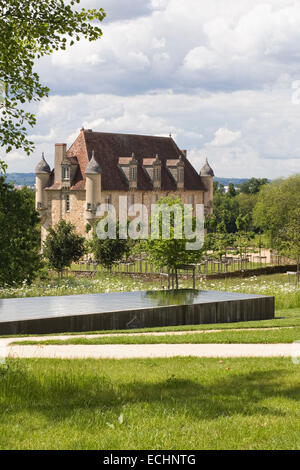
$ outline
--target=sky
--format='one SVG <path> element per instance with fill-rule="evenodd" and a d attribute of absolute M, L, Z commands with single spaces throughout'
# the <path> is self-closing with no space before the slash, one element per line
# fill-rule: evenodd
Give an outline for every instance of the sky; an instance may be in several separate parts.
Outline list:
<path fill-rule="evenodd" d="M 51 88 L 50 96 L 34 106 L 38 121 L 30 136 L 37 146 L 30 158 L 19 151 L 13 151 L 7 158 L 8 172 L 32 172 L 43 151 L 49 164 L 53 166 L 55 142 L 65 142 L 70 146 L 83 126 L 97 131 L 167 136 L 171 133 L 178 146 L 187 150 L 188 157 L 198 171 L 207 157 L 218 177 L 286 177 L 300 171 L 300 4 L 299 0 L 168 0 L 81 0 L 81 7 L 104 8 L 107 16 L 101 25 L 103 37 L 95 42 L 81 41 L 66 51 L 60 51 L 39 61 L 35 67 L 43 83 Z"/>

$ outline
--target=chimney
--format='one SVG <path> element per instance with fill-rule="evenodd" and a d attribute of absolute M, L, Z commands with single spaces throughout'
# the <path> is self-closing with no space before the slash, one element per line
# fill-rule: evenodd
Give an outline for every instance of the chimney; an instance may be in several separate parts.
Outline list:
<path fill-rule="evenodd" d="M 55 182 L 61 183 L 62 181 L 62 169 L 61 165 L 66 155 L 66 148 L 67 144 L 63 143 L 56 143 L 55 146 L 55 169 L 54 167 L 55 172 L 54 174 L 55 178 Z"/>
<path fill-rule="evenodd" d="M 185 149 L 181 150 L 184 156 L 187 157 L 187 151 L 188 150 Z"/>

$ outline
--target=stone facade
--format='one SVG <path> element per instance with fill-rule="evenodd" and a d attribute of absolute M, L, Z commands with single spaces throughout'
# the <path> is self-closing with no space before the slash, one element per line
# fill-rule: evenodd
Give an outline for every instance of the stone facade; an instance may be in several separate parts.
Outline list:
<path fill-rule="evenodd" d="M 172 138 L 99 133 L 83 129 L 73 145 L 67 151 L 66 144 L 55 144 L 55 168 L 51 171 L 43 156 L 36 168 L 36 207 L 40 211 L 42 227 L 42 240 L 46 237 L 48 229 L 63 219 L 75 225 L 78 233 L 87 236 L 86 229 L 87 224 L 95 220 L 97 206 L 101 203 L 111 203 L 119 217 L 119 196 L 127 197 L 128 204 L 144 204 L 151 216 L 151 205 L 163 197 L 168 196 L 180 197 L 184 204 L 204 204 L 206 214 L 212 212 L 213 196 L 213 172 L 207 162 L 198 175 L 188 160 L 186 151 L 179 150 Z"/>

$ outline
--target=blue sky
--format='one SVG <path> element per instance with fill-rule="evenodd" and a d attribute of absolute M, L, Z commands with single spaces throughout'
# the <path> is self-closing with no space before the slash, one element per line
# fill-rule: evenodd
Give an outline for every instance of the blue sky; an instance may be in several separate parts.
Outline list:
<path fill-rule="evenodd" d="M 39 121 L 31 135 L 36 144 L 36 151 L 29 158 L 18 151 L 7 156 L 8 171 L 32 172 L 43 150 L 49 163 L 53 164 L 54 142 L 72 143 L 82 126 L 99 131 L 167 135 L 171 132 L 180 147 L 187 150 L 192 162 L 198 170 L 207 156 L 218 177 L 265 177 L 274 178 L 300 172 L 300 101 L 298 91 L 300 87 L 300 2 L 293 0 L 213 0 L 207 2 L 194 0 L 81 0 L 81 7 L 103 7 L 108 15 L 102 24 L 103 38 L 95 43 L 82 41 L 66 51 L 57 53 L 40 61 L 36 68 L 42 80 L 51 90 L 50 97 L 34 107 Z"/>

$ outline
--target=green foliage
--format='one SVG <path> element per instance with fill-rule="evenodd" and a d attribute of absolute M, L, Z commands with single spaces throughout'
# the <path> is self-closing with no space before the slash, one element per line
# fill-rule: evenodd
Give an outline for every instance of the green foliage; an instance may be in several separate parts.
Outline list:
<path fill-rule="evenodd" d="M 235 233 L 240 230 L 236 223 L 241 224 L 241 218 L 247 218 L 247 231 L 258 231 L 253 222 L 253 211 L 256 204 L 259 192 L 269 181 L 266 179 L 262 179 L 252 178 L 240 185 L 237 190 L 232 183 L 229 184 L 227 193 L 225 190 L 224 185 L 214 182 L 214 191 L 213 214 L 207 217 L 206 222 L 206 227 L 209 233 L 220 232 L 220 227 L 223 227 L 227 233 Z"/>
<path fill-rule="evenodd" d="M 228 192 L 231 197 L 232 197 L 236 196 L 236 192 L 237 194 L 235 187 L 233 183 L 229 183 L 228 188 Z"/>
<path fill-rule="evenodd" d="M 228 234 L 225 227 L 220 224 L 218 228 L 216 233 L 208 233 L 205 240 L 205 251 L 212 251 L 214 255 L 209 255 L 221 260 L 223 256 L 225 256 L 228 250 L 228 247 L 232 246 L 233 242 L 234 242 L 234 238 L 233 234 Z"/>
<path fill-rule="evenodd" d="M 98 237 L 95 228 L 93 234 L 93 238 L 89 244 L 89 249 L 94 254 L 95 260 L 106 268 L 110 270 L 113 265 L 119 262 L 124 258 L 126 258 L 129 256 L 131 249 L 131 240 L 121 239 L 119 237 L 120 228 L 117 222 L 116 229 L 116 239 L 112 239 L 108 238 L 103 240 Z"/>
<path fill-rule="evenodd" d="M 61 274 L 63 269 L 66 267 L 70 267 L 71 263 L 79 260 L 85 254 L 85 239 L 75 233 L 75 228 L 71 223 L 61 220 L 54 228 L 50 228 L 47 236 L 45 242 L 43 242 L 43 255 L 48 260 L 51 267 Z"/>
<path fill-rule="evenodd" d="M 239 214 L 239 215 L 236 220 L 236 222 L 237 230 L 241 232 L 248 232 L 249 228 L 250 220 L 250 214 L 248 213 L 245 215 Z"/>
<path fill-rule="evenodd" d="M 235 221 L 238 216 L 239 212 L 239 207 L 237 199 L 233 193 L 233 191 L 225 193 L 224 190 L 224 186 L 217 183 L 213 184 L 215 189 L 214 194 L 213 210 L 213 214 L 207 218 L 206 223 L 206 227 L 209 232 L 216 232 L 221 225 L 222 224 L 225 229 L 227 233 L 234 233 L 236 230 L 236 226 Z"/>
<path fill-rule="evenodd" d="M 242 183 L 238 188 L 240 193 L 247 194 L 257 194 L 264 185 L 268 184 L 268 179 L 266 178 L 258 179 L 260 178 L 252 178 L 247 181 Z"/>
<path fill-rule="evenodd" d="M 291 212 L 291 217 L 286 226 L 280 230 L 279 234 L 280 242 L 281 240 L 280 252 L 289 257 L 293 259 L 297 262 L 297 268 L 298 274 L 300 271 L 300 207 Z"/>
<path fill-rule="evenodd" d="M 88 233 L 92 230 L 92 227 L 88 222 L 85 227 L 85 232 Z"/>
<path fill-rule="evenodd" d="M 92 23 L 102 21 L 105 16 L 103 9 L 78 9 L 77 5 L 81 0 L 72 0 L 68 2 L 61 0 L 45 0 L 41 1 L 21 0 L 0 0 L 0 10 L 1 14 L 0 27 L 0 83 L 2 83 L 0 101 L 0 146 L 5 147 L 6 152 L 10 152 L 13 148 L 20 149 L 29 154 L 33 151 L 34 145 L 27 137 L 27 128 L 35 125 L 36 121 L 35 115 L 22 109 L 23 104 L 34 101 L 38 101 L 49 94 L 49 89 L 41 84 L 37 73 L 33 71 L 35 60 L 58 50 L 64 50 L 82 37 L 91 41 L 97 40 L 102 34 L 101 28 Z M 0 169 L 5 170 L 4 162 L 0 162 Z"/>
<path fill-rule="evenodd" d="M 283 247 L 282 242 L 286 242 L 291 234 L 294 226 L 299 228 L 298 221 L 298 215 L 300 208 L 300 175 L 295 175 L 286 179 L 282 179 L 275 181 L 268 185 L 263 187 L 258 196 L 258 200 L 254 210 L 254 220 L 256 225 L 263 231 L 269 235 L 271 247 L 281 251 Z"/>
<path fill-rule="evenodd" d="M 185 220 L 183 210 L 183 205 L 180 199 L 175 199 L 171 197 L 167 197 L 160 199 L 156 204 L 161 207 L 165 205 L 170 208 L 177 204 L 182 210 L 182 234 L 176 234 L 175 216 L 172 211 L 170 215 L 170 239 L 164 239 L 163 234 L 164 225 L 168 222 L 162 218 L 162 214 L 156 215 L 152 215 L 151 220 L 151 226 L 159 226 L 159 237 L 156 239 L 149 237 L 149 239 L 144 242 L 144 249 L 149 255 L 149 261 L 159 268 L 166 267 L 170 269 L 175 269 L 176 265 L 193 263 L 199 261 L 202 256 L 203 250 L 199 250 L 191 251 L 186 249 L 186 244 L 192 241 L 185 238 L 184 233 Z M 193 218 L 193 222 L 195 225 L 195 218 Z M 180 238 L 175 238 L 179 235 L 182 237 Z"/>
<path fill-rule="evenodd" d="M 39 252 L 40 248 L 40 236 L 39 217 L 34 207 L 34 193 L 27 188 L 20 190 L 15 189 L 11 184 L 6 183 L 4 177 L 0 175 L 0 285 L 8 285 L 19 284 L 25 281 L 31 282 L 35 277 L 41 265 Z"/>

